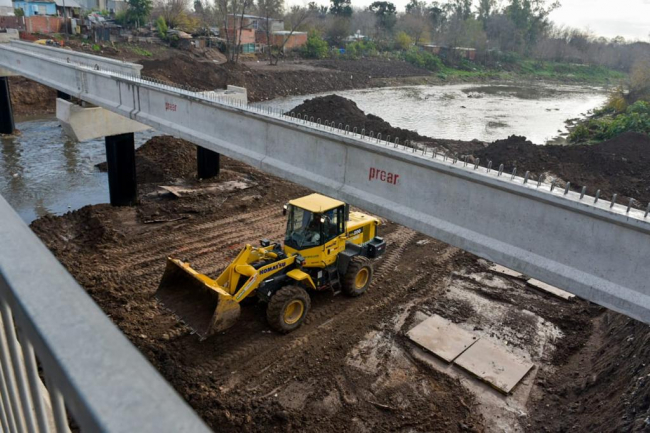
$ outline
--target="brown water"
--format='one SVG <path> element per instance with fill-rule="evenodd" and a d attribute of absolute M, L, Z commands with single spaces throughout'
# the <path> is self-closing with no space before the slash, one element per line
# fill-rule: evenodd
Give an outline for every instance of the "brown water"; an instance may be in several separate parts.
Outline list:
<path fill-rule="evenodd" d="M 416 86 L 331 92 L 355 101 L 364 112 L 377 115 L 395 126 L 416 131 L 422 135 L 438 138 L 466 140 L 477 139 L 490 142 L 513 134 L 527 136 L 533 143 L 544 144 L 566 131 L 565 124 L 566 119 L 582 117 L 590 110 L 600 106 L 605 102 L 607 94 L 602 88 L 549 84 L 521 85 L 492 85 L 456 84 L 441 86 Z M 258 105 L 277 107 L 287 111 L 316 95 L 284 97 Z"/>

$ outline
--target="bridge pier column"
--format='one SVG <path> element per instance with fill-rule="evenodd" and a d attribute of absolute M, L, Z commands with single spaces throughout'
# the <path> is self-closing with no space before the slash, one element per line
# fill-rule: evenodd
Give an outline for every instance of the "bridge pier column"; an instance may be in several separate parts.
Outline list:
<path fill-rule="evenodd" d="M 218 175 L 220 171 L 220 154 L 211 150 L 202 147 L 197 145 L 197 175 L 199 179 L 205 179 L 214 177 Z"/>
<path fill-rule="evenodd" d="M 110 201 L 111 205 L 116 206 L 130 206 L 136 204 L 137 200 L 137 188 L 135 158 L 134 133 L 126 133 L 105 137 Z"/>
<path fill-rule="evenodd" d="M 8 78 L 4 76 L 0 78 L 0 134 L 13 134 L 15 130 L 15 126 L 12 109 Z"/>

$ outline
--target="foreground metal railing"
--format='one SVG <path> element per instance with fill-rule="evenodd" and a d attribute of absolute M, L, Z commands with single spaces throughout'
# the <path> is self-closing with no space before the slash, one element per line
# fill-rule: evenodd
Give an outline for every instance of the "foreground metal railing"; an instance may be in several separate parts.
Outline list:
<path fill-rule="evenodd" d="M 85 432 L 206 432 L 208 428 L 114 325 L 16 214 L 0 195 L 0 421 L 3 432 L 68 432 L 71 426 Z"/>

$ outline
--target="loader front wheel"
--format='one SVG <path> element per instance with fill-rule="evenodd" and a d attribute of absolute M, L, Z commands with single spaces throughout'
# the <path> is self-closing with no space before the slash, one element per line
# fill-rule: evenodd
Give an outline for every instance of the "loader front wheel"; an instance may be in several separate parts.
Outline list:
<path fill-rule="evenodd" d="M 359 296 L 365 292 L 371 284 L 373 273 L 373 269 L 369 260 L 364 257 L 357 256 L 352 259 L 349 265 L 342 282 L 342 290 L 346 295 L 354 297 Z"/>
<path fill-rule="evenodd" d="M 270 326 L 279 333 L 288 333 L 301 326 L 310 308 L 310 298 L 305 289 L 297 286 L 285 286 L 274 294 L 269 302 L 267 309 L 267 320 Z"/>

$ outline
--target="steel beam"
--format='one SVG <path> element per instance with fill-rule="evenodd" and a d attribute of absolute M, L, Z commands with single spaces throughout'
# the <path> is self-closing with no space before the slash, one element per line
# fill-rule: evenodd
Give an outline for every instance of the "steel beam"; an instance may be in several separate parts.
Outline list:
<path fill-rule="evenodd" d="M 206 148 L 252 165 L 262 170 L 355 205 L 480 256 L 650 324 L 650 224 L 642 211 L 538 184 L 521 177 L 445 158 L 430 149 L 404 147 L 391 140 L 364 137 L 352 131 L 324 125 L 325 119 L 292 119 L 267 109 L 259 109 L 127 76 L 75 66 L 5 47 L 0 47 L 0 65 L 77 97 Z"/>

